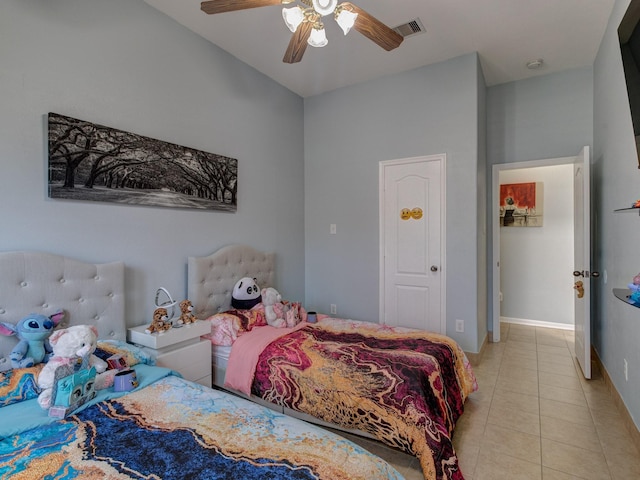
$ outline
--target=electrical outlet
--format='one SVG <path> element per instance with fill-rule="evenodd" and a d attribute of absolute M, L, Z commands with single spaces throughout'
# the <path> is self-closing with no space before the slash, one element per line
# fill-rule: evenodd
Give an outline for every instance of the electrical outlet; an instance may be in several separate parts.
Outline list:
<path fill-rule="evenodd" d="M 457 318 L 455 326 L 456 332 L 458 332 L 460 333 L 464 332 L 464 320 L 458 319 Z"/>
<path fill-rule="evenodd" d="M 333 314 L 337 314 L 337 305 L 335 304 L 331 304 L 330 307 L 330 313 Z"/>
<path fill-rule="evenodd" d="M 337 225 L 335 224 L 330 224 L 330 234 L 337 234 Z"/>
<path fill-rule="evenodd" d="M 499 292 L 499 301 L 502 302 L 503 300 L 503 292 Z"/>
<path fill-rule="evenodd" d="M 624 359 L 624 372 L 625 380 L 628 381 L 628 364 L 627 359 Z"/>

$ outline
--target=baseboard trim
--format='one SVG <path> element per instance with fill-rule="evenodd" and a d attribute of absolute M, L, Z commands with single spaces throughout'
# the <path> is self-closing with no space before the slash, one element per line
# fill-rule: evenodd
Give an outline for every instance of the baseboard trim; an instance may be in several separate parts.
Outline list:
<path fill-rule="evenodd" d="M 469 361 L 472 365 L 472 366 L 476 366 L 480 364 L 481 359 L 484 353 L 486 346 L 488 342 L 488 335 L 485 335 L 485 337 L 478 353 L 466 352 L 465 353 Z"/>
<path fill-rule="evenodd" d="M 526 319 L 522 319 L 510 317 L 504 317 L 500 316 L 500 322 L 523 325 L 541 327 L 548 328 L 552 328 L 571 331 L 575 330 L 575 325 L 571 324 L 559 323 L 536 320 Z"/>
<path fill-rule="evenodd" d="M 602 362 L 596 350 L 592 346 L 592 363 L 598 370 L 601 374 L 606 385 L 618 410 L 623 417 L 626 427 L 633 439 L 636 448 L 640 451 L 640 432 L 634 422 L 624 402 Z"/>

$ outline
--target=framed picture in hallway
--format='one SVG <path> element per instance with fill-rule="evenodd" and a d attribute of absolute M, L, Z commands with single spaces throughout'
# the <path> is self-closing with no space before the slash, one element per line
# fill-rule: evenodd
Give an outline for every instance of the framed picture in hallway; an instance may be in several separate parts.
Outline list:
<path fill-rule="evenodd" d="M 543 182 L 529 182 L 527 183 L 513 183 L 500 185 L 500 203 L 499 207 L 500 217 L 500 225 L 506 227 L 538 227 L 543 225 Z"/>
<path fill-rule="evenodd" d="M 111 202 L 132 205 L 137 205 L 214 210 L 235 212 L 237 208 L 238 159 L 205 152 L 105 126 L 49 112 L 48 119 L 48 162 L 49 178 L 48 182 L 49 198 Z"/>

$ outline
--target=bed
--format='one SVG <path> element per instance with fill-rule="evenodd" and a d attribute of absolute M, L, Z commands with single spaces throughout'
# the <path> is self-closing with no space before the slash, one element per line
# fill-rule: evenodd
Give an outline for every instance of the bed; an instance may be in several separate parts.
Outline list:
<path fill-rule="evenodd" d="M 187 381 L 171 370 L 150 365 L 149 358 L 134 346 L 125 343 L 126 331 L 124 308 L 124 265 L 120 262 L 97 265 L 47 253 L 27 252 L 0 252 L 0 321 L 13 323 L 31 311 L 49 315 L 62 308 L 65 314 L 65 326 L 87 324 L 96 326 L 100 336 L 99 349 L 122 352 L 136 373 L 139 385 L 130 392 L 117 392 L 111 387 L 98 390 L 96 397 L 62 419 L 51 417 L 38 405 L 33 382 L 36 375 L 3 362 L 0 374 L 0 478 L 67 478 L 242 479 L 261 478 L 284 479 L 402 479 L 401 475 L 386 462 L 339 436 L 225 392 Z M 0 359 L 6 359 L 16 342 L 14 338 L 0 337 Z"/>
<path fill-rule="evenodd" d="M 313 324 L 302 322 L 292 328 L 277 329 L 270 326 L 252 326 L 253 312 L 240 312 L 230 308 L 231 295 L 235 281 L 246 276 L 255 278 L 261 287 L 274 286 L 276 257 L 243 245 L 228 245 L 208 256 L 188 258 L 188 296 L 195 308 L 195 317 L 210 320 L 215 327 L 227 327 L 223 321 L 238 316 L 239 333 L 229 342 L 220 342 L 220 336 L 212 335 L 212 367 L 214 385 L 234 392 L 287 414 L 323 425 L 374 438 L 418 457 L 426 479 L 463 479 L 452 443 L 455 422 L 463 412 L 465 399 L 478 388 L 473 371 L 462 349 L 451 338 L 418 330 L 318 315 L 319 321 Z"/>

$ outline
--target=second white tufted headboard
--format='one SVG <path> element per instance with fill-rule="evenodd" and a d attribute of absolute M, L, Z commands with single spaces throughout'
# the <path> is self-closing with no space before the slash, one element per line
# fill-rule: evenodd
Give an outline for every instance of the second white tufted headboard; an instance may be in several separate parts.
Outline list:
<path fill-rule="evenodd" d="M 240 245 L 231 245 L 223 247 L 209 256 L 188 258 L 188 298 L 194 306 L 194 315 L 198 318 L 203 319 L 220 312 L 230 309 L 232 292 L 235 284 L 241 277 L 254 277 L 261 288 L 274 286 L 275 274 L 275 253 L 266 254 L 248 246 Z"/>
<path fill-rule="evenodd" d="M 57 328 L 81 324 L 93 325 L 97 327 L 100 339 L 109 339 L 126 340 L 126 328 L 124 312 L 124 264 L 120 262 L 104 264 L 92 264 L 53 254 L 36 252 L 0 252 L 0 321 L 15 324 L 28 313 L 40 313 L 48 316 L 60 309 L 64 309 L 65 315 L 62 325 Z M 17 343 L 17 338 L 0 336 L 0 370 L 6 369 L 10 352 Z"/>

